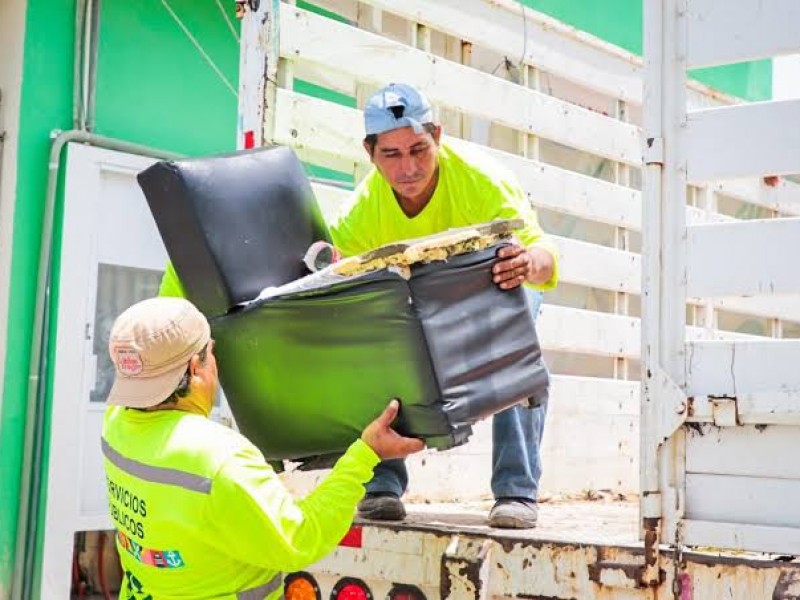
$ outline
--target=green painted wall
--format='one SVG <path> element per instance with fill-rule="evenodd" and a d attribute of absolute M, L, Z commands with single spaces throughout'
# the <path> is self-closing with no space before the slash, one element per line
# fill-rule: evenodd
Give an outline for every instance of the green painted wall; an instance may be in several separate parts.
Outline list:
<path fill-rule="evenodd" d="M 72 116 L 72 46 L 74 23 L 74 0 L 29 0 L 27 4 L 21 98 L 22 109 L 20 113 L 16 197 L 13 230 L 8 326 L 2 412 L 0 416 L 0 549 L 0 590 L 10 584 L 16 543 L 18 504 L 20 492 L 22 449 L 25 423 L 25 398 L 29 361 L 38 257 L 50 142 L 49 133 L 54 129 L 70 129 Z"/>
<path fill-rule="evenodd" d="M 95 133 L 187 154 L 205 154 L 235 149 L 238 73 L 238 43 L 216 2 L 169 0 L 168 4 L 198 44 L 193 42 L 160 0 L 105 0 L 101 2 L 99 55 L 97 77 Z M 15 555 L 27 384 L 40 238 L 44 204 L 51 130 L 72 128 L 72 85 L 75 0 L 29 0 L 27 5 L 19 141 L 18 169 L 12 250 L 7 346 L 0 430 L 0 558 L 0 598 L 8 593 Z M 233 2 L 220 2 L 237 31 Z M 59 281 L 53 281 L 52 300 L 57 304 Z M 60 208 L 56 212 L 56 244 L 58 248 Z M 40 544 L 44 531 L 41 521 L 36 531 Z M 54 334 L 56 325 L 52 319 L 50 330 Z M 44 501 L 44 486 L 38 492 Z M 209 59 L 222 74 L 216 73 Z"/>
<path fill-rule="evenodd" d="M 633 53 L 642 55 L 642 28 L 643 4 L 642 0 L 519 0 L 522 4 L 558 19 L 621 47 Z M 707 69 L 698 69 L 690 72 L 690 76 L 704 83 L 733 95 L 750 100 L 762 100 L 771 98 L 772 68 L 771 59 Z"/>
<path fill-rule="evenodd" d="M 96 133 L 193 155 L 230 151 L 236 148 L 236 132 L 239 44 L 215 1 L 169 0 L 168 4 L 189 33 L 185 32 L 160 0 L 140 0 L 133 2 L 106 0 L 102 3 L 96 101 Z M 238 36 L 239 24 L 234 15 L 234 2 L 220 1 Z"/>

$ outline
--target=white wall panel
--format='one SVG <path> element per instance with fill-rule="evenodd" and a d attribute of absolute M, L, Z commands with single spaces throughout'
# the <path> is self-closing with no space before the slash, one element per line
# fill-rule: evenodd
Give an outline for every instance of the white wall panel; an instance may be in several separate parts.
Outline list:
<path fill-rule="evenodd" d="M 800 218 L 787 219 L 759 220 L 691 226 L 687 228 L 687 248 L 688 258 L 687 281 L 687 294 L 693 297 L 788 293 L 800 293 L 800 269 L 796 269 L 797 258 L 800 254 Z"/>
<path fill-rule="evenodd" d="M 698 341 L 688 343 L 686 347 L 687 375 L 687 396 L 732 395 L 776 390 L 791 391 L 800 389 L 800 340 L 749 340 L 732 342 L 722 341 Z"/>
<path fill-rule="evenodd" d="M 800 4 L 795 0 L 699 0 L 688 0 L 688 65 L 693 68 L 735 63 L 765 58 L 800 51 Z"/>
<path fill-rule="evenodd" d="M 794 555 L 800 547 L 800 529 L 793 527 L 767 526 L 712 520 L 707 521 L 692 519 L 685 519 L 683 527 L 683 543 L 690 546 L 700 546 L 708 548 L 743 550 L 776 554 Z M 754 598 L 759 596 L 748 596 Z M 772 592 L 771 588 L 768 593 Z"/>
<path fill-rule="evenodd" d="M 536 325 L 542 347 L 548 350 L 633 358 L 638 357 L 640 344 L 640 330 L 639 319 L 625 316 L 608 314 L 585 310 L 580 310 L 544 304 Z"/>
<path fill-rule="evenodd" d="M 800 481 L 796 480 L 758 477 L 741 477 L 713 474 L 700 474 L 686 473 L 686 518 L 690 519 L 742 523 L 776 527 L 800 527 Z"/>
<path fill-rule="evenodd" d="M 793 426 L 782 426 L 756 427 L 751 425 L 738 427 L 722 427 L 706 426 L 688 431 L 686 438 L 686 469 L 688 473 L 786 479 L 800 479 L 800 461 L 790 460 L 775 460 L 781 456 L 794 456 L 800 445 L 800 428 Z"/>
<path fill-rule="evenodd" d="M 797 174 L 800 170 L 800 127 L 792 126 L 800 121 L 800 100 L 785 100 L 694 111 L 689 112 L 686 130 L 686 170 L 689 181 L 700 182 L 718 179 L 730 179 L 768 175 Z"/>
<path fill-rule="evenodd" d="M 560 255 L 561 281 L 601 289 L 638 294 L 641 288 L 641 260 L 638 254 L 563 237 L 551 236 L 559 249 Z"/>

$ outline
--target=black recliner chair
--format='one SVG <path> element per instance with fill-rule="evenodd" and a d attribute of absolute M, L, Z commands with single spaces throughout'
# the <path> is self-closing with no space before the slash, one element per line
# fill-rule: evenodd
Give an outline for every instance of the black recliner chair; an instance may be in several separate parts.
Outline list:
<path fill-rule="evenodd" d="M 265 287 L 285 284 L 309 273 L 301 259 L 314 240 L 331 240 L 300 162 L 290 148 L 271 147 L 214 157 L 157 163 L 137 176 L 167 250 L 190 300 L 209 318 L 215 340 L 221 383 L 240 430 L 270 459 L 308 460 L 341 454 L 392 397 L 403 401 L 396 428 L 403 434 L 425 438 L 427 446 L 444 449 L 466 442 L 474 422 L 527 399 L 536 404 L 547 398 L 548 378 L 524 290 L 501 291 L 492 283 L 490 271 L 498 247 L 454 257 L 447 261 L 413 266 L 409 280 L 385 270 L 308 290 L 248 303 Z"/>

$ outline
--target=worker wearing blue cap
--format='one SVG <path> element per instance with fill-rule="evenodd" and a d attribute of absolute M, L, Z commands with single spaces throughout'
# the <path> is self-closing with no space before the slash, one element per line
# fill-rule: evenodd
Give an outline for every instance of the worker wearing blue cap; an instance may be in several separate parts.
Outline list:
<path fill-rule="evenodd" d="M 435 121 L 431 105 L 422 93 L 411 85 L 393 83 L 379 90 L 369 98 L 364 109 L 365 138 L 363 143 L 374 167 L 357 188 L 331 230 L 334 243 L 345 256 L 356 255 L 392 242 L 429 235 L 452 228 L 511 218 L 524 219 L 525 227 L 516 233 L 518 243 L 501 249 L 493 269 L 494 282 L 502 289 L 512 289 L 524 284 L 531 297 L 533 311 L 538 312 L 542 291 L 555 287 L 558 279 L 557 250 L 540 229 L 536 215 L 516 178 L 504 167 L 482 152 L 457 140 L 442 141 L 442 127 Z M 535 526 L 537 518 L 537 497 L 541 468 L 539 451 L 546 407 L 531 408 L 517 406 L 493 416 L 493 462 L 492 489 L 496 501 L 489 515 L 489 524 L 494 527 L 527 528 Z M 381 520 L 402 520 L 406 515 L 401 499 L 407 486 L 408 476 L 403 460 L 383 461 L 377 468 L 359 508 L 360 517 Z"/>

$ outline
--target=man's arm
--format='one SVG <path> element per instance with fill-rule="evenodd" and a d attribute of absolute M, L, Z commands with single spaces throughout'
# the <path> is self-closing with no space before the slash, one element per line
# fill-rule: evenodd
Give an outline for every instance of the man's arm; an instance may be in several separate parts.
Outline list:
<path fill-rule="evenodd" d="M 526 248 L 516 245 L 511 245 L 500 249 L 497 254 L 498 260 L 493 268 L 493 281 L 502 289 L 512 289 L 527 282 L 536 285 L 548 284 L 553 278 L 555 267 L 555 261 L 553 256 L 549 251 L 537 246 Z"/>
<path fill-rule="evenodd" d="M 536 212 L 529 204 L 524 192 L 515 182 L 509 182 L 506 186 L 496 186 L 487 199 L 486 205 L 495 207 L 491 214 L 486 216 L 490 219 L 524 219 L 525 227 L 514 234 L 519 243 L 499 249 L 498 259 L 493 268 L 493 281 L 502 289 L 512 289 L 526 283 L 532 285 L 541 290 L 553 289 L 557 284 L 559 272 L 557 248 L 544 232 L 539 224 Z"/>
<path fill-rule="evenodd" d="M 162 297 L 178 297 L 185 298 L 186 296 L 185 291 L 181 282 L 179 279 L 171 262 L 168 262 L 165 267 L 165 271 L 160 284 L 158 295 Z"/>
<path fill-rule="evenodd" d="M 212 488 L 209 520 L 215 525 L 209 536 L 242 560 L 278 571 L 293 571 L 301 569 L 325 556 L 336 546 L 351 525 L 357 502 L 363 497 L 365 483 L 371 479 L 373 468 L 381 459 L 403 457 L 424 447 L 422 440 L 402 437 L 389 427 L 400 407 L 394 400 L 337 462 L 330 474 L 306 498 L 296 501 L 255 448 L 241 453 L 223 467 L 223 473 L 215 479 Z"/>

